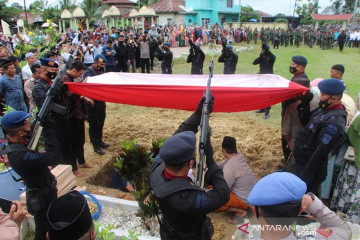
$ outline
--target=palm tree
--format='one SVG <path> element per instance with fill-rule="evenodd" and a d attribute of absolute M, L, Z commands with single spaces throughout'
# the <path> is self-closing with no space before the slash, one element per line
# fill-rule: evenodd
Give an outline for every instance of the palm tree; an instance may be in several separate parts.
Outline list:
<path fill-rule="evenodd" d="M 83 4 L 82 2 L 81 7 L 83 9 L 85 14 L 89 19 L 90 21 L 97 20 L 95 19 L 101 15 L 100 9 L 100 4 L 101 0 L 83 0 Z"/>
<path fill-rule="evenodd" d="M 68 9 L 68 10 L 74 7 L 74 5 L 75 1 L 73 0 L 59 0 L 60 10 Z"/>

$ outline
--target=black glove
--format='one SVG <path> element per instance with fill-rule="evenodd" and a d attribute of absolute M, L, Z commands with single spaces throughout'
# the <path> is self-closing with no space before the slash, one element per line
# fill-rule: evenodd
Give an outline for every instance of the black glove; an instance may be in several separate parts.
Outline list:
<path fill-rule="evenodd" d="M 202 113 L 202 109 L 206 98 L 205 97 L 201 97 L 203 98 L 199 101 L 197 108 L 195 112 L 196 114 L 201 115 Z M 212 95 L 209 103 L 209 114 L 211 114 L 213 110 L 214 104 L 214 98 Z"/>
<path fill-rule="evenodd" d="M 302 103 L 309 103 L 313 98 L 313 93 L 309 90 L 307 90 L 305 94 L 300 97 Z"/>
<path fill-rule="evenodd" d="M 207 167 L 209 167 L 214 164 L 215 164 L 215 162 L 213 156 L 213 148 L 212 146 L 210 137 L 211 133 L 209 132 L 208 131 L 207 143 L 206 141 L 205 151 L 206 161 Z M 210 132 L 210 129 L 209 130 Z"/>

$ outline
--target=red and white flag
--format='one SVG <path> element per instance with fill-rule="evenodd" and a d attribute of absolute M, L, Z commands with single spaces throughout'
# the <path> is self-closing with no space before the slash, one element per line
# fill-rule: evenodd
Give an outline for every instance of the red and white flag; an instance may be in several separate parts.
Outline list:
<path fill-rule="evenodd" d="M 207 85 L 208 75 L 175 75 L 120 73 L 111 72 L 93 77 L 90 77 L 86 83 L 67 83 L 70 91 L 83 96 L 102 101 L 133 105 L 150 107 L 154 107 L 187 110 L 191 111 L 195 110 L 199 101 L 203 95 Z M 214 112 L 234 112 L 255 110 L 264 108 L 278 103 L 294 97 L 309 89 L 293 82 L 291 82 L 280 76 L 272 74 L 244 74 L 242 75 L 214 75 L 211 81 L 211 93 L 215 97 Z"/>

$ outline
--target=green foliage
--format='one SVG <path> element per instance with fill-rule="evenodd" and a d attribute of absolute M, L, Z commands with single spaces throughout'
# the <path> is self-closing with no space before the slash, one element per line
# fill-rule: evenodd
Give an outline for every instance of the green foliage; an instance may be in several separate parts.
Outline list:
<path fill-rule="evenodd" d="M 95 230 L 97 238 L 97 239 L 102 240 L 112 240 L 116 238 L 116 236 L 114 232 L 112 231 L 114 227 L 113 225 L 109 224 L 108 224 L 105 226 L 101 226 L 99 222 L 98 221 L 94 221 Z"/>
<path fill-rule="evenodd" d="M 33 13 L 42 13 L 44 11 L 46 2 L 39 0 L 37 0 L 35 1 L 29 5 L 29 11 Z"/>
<path fill-rule="evenodd" d="M 7 6 L 8 2 L 8 0 L 0 0 L 0 19 L 1 19 L 9 23 L 10 22 L 15 22 L 15 21 L 19 16 L 19 12 L 23 11 L 17 8 L 17 5 L 13 6 Z"/>
<path fill-rule="evenodd" d="M 344 0 L 344 5 L 342 7 L 343 12 L 352 13 L 354 11 L 355 1 L 356 0 Z"/>
<path fill-rule="evenodd" d="M 35 232 L 34 231 L 29 229 L 25 236 L 24 235 L 24 240 L 33 240 L 35 237 Z"/>
<path fill-rule="evenodd" d="M 80 5 L 89 21 L 92 22 L 98 19 L 95 18 L 98 17 L 102 15 L 100 4 L 101 0 L 82 0 L 84 1 Z"/>
<path fill-rule="evenodd" d="M 273 21 L 276 23 L 283 23 L 281 22 L 285 23 L 288 23 L 288 20 L 284 18 L 277 18 Z"/>
<path fill-rule="evenodd" d="M 260 21 L 260 15 L 250 6 L 242 6 L 241 9 L 241 22 L 249 22 L 250 19 L 257 19 L 255 20 Z"/>
<path fill-rule="evenodd" d="M 5 163 L 0 163 L 0 173 L 6 170 L 7 169 L 5 165 Z"/>
<path fill-rule="evenodd" d="M 319 0 L 309 0 L 309 3 L 307 4 L 303 4 L 302 6 L 298 6 L 296 9 L 296 12 L 300 18 L 300 23 L 304 25 L 313 24 L 316 22 L 312 19 L 311 14 L 316 13 L 318 13 L 319 7 Z"/>
<path fill-rule="evenodd" d="M 137 234 L 133 231 L 132 230 L 128 230 L 129 235 L 128 237 L 124 236 L 121 236 L 121 240 L 136 240 L 140 239 L 137 237 L 141 236 L 141 234 Z"/>
<path fill-rule="evenodd" d="M 152 145 L 151 152 L 154 154 L 151 156 L 156 157 L 159 153 L 159 151 L 164 142 L 165 142 L 166 138 L 161 138 L 157 139 L 158 140 L 152 142 Z"/>
<path fill-rule="evenodd" d="M 338 14 L 342 13 L 342 10 L 343 0 L 331 0 L 332 4 L 331 6 L 334 12 L 334 14 Z"/>
<path fill-rule="evenodd" d="M 59 0 L 59 5 L 61 12 L 65 9 L 69 10 L 71 12 L 76 8 L 75 1 L 73 0 Z"/>

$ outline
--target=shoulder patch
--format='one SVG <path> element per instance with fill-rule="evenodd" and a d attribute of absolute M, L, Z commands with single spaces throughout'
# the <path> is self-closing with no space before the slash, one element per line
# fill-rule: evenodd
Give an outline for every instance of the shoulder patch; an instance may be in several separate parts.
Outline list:
<path fill-rule="evenodd" d="M 333 135 L 337 133 L 338 129 L 338 127 L 334 125 L 330 124 L 329 126 L 328 124 L 327 131 L 327 132 L 331 133 Z"/>
<path fill-rule="evenodd" d="M 206 197 L 206 195 L 202 194 L 198 194 L 197 198 L 196 199 L 195 208 L 198 209 L 204 208 L 208 206 L 212 201 L 210 198 Z"/>
<path fill-rule="evenodd" d="M 320 228 L 322 229 L 318 229 L 317 232 L 323 236 L 327 238 L 328 238 L 333 234 L 333 230 L 329 228 Z"/>
<path fill-rule="evenodd" d="M 332 136 L 326 133 L 322 139 L 322 143 L 327 145 L 328 143 L 329 145 L 330 140 L 331 142 Z"/>
<path fill-rule="evenodd" d="M 26 152 L 24 155 L 23 159 L 26 160 L 34 160 L 38 158 L 38 155 L 34 153 L 30 152 Z"/>

